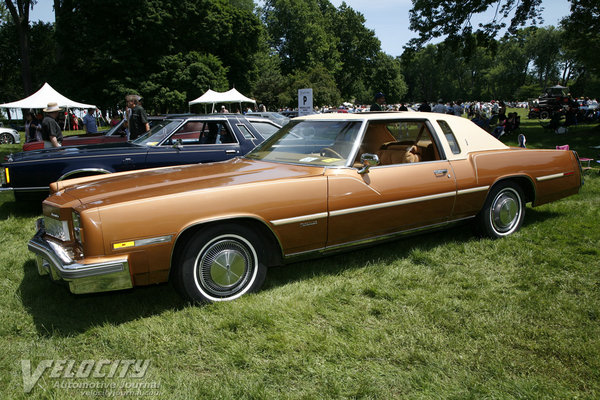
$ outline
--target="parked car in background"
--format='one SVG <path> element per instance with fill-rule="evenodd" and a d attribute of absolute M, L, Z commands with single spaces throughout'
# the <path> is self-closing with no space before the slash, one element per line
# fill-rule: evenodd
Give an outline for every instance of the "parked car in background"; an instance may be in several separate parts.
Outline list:
<path fill-rule="evenodd" d="M 247 115 L 245 116 L 258 116 L 266 118 L 272 121 L 281 126 L 282 126 L 286 125 L 289 121 L 291 119 L 279 113 L 275 112 L 249 112 L 245 114 Z"/>
<path fill-rule="evenodd" d="M 124 119 L 107 131 L 103 131 L 96 133 L 91 133 L 79 135 L 72 135 L 64 136 L 62 146 L 71 146 L 88 145 L 102 143 L 108 143 L 123 142 L 127 141 L 127 133 L 124 124 Z M 44 141 L 35 141 L 31 142 L 23 143 L 23 151 L 27 151 L 44 149 Z"/>
<path fill-rule="evenodd" d="M 299 114 L 297 110 L 283 110 L 285 111 L 281 111 L 281 114 L 291 119 L 292 118 L 298 117 Z"/>
<path fill-rule="evenodd" d="M 26 199 L 30 193 L 46 194 L 50 183 L 70 178 L 164 166 L 206 162 L 222 161 L 248 152 L 280 127 L 265 118 L 248 117 L 232 114 L 171 116 L 162 118 L 153 118 L 153 125 L 150 131 L 131 142 L 109 143 L 85 146 L 75 146 L 31 151 L 11 154 L 3 164 L 1 172 L 2 190 L 13 190 L 16 198 Z"/>
<path fill-rule="evenodd" d="M 530 101 L 530 110 L 528 114 L 528 119 L 549 119 L 553 113 L 561 111 L 568 106 L 570 101 L 569 88 L 558 85 L 547 88 L 539 98 Z"/>
<path fill-rule="evenodd" d="M 20 136 L 17 130 L 10 128 L 0 127 L 0 144 L 11 144 L 20 143 Z"/>
<path fill-rule="evenodd" d="M 261 287 L 269 267 L 301 259 L 320 256 L 470 220 L 482 235 L 497 239 L 515 233 L 523 224 L 526 202 L 535 206 L 578 193 L 582 180 L 577 153 L 570 151 L 509 148 L 465 118 L 433 113 L 403 112 L 395 113 L 323 114 L 296 118 L 248 154 L 224 162 L 157 168 L 61 181 L 51 184 L 51 195 L 43 202 L 43 219 L 38 220 L 38 230 L 27 246 L 38 258 L 38 273 L 68 282 L 73 294 L 123 289 L 173 280 L 178 291 L 189 300 L 206 302 L 232 300 Z"/>

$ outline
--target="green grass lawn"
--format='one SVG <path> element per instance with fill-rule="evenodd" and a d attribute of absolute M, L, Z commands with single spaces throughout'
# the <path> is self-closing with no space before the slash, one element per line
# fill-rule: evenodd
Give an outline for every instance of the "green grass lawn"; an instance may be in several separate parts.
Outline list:
<path fill-rule="evenodd" d="M 53 399 L 95 397 L 81 385 L 116 385 L 121 397 L 207 399 L 428 398 L 584 398 L 600 398 L 600 175 L 591 171 L 579 195 L 536 208 L 528 207 L 523 228 L 511 237 L 496 241 L 476 238 L 466 226 L 404 239 L 359 251 L 269 270 L 264 290 L 229 303 L 200 306 L 186 305 L 168 284 L 112 293 L 78 296 L 70 294 L 67 289 L 37 275 L 33 256 L 27 250 L 27 240 L 33 235 L 37 209 L 16 204 L 11 193 L 0 193 L 0 229 L 3 247 L 0 256 L 0 398 Z M 524 118 L 521 131 L 528 137 L 528 147 L 551 147 L 568 143 L 583 156 L 598 158 L 600 139 L 599 125 L 577 126 L 561 137 Z M 151 360 L 145 376 L 66 378 L 57 360 L 73 360 L 76 368 L 86 361 Z M 53 360 L 54 366 L 43 373 L 29 394 L 24 392 L 22 360 L 30 360 L 31 375 L 42 360 Z M 507 143 L 516 145 L 516 135 L 501 138 Z M 127 389 L 141 383 L 151 388 Z"/>

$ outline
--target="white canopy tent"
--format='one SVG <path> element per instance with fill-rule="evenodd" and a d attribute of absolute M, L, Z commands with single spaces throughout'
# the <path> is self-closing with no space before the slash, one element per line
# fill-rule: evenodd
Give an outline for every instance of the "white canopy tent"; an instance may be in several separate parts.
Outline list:
<path fill-rule="evenodd" d="M 91 108 L 96 109 L 96 105 L 82 103 L 74 101 L 62 95 L 53 88 L 46 82 L 38 91 L 23 99 L 13 102 L 0 104 L 0 108 L 7 108 L 9 113 L 11 108 L 20 111 L 23 109 L 42 109 L 47 107 L 48 103 L 56 102 L 58 106 L 67 109 L 67 110 L 72 108 L 87 109 Z M 70 118 L 65 118 L 65 125 L 70 126 L 71 120 Z"/>
<path fill-rule="evenodd" d="M 189 106 L 196 104 L 212 104 L 212 112 L 214 112 L 214 108 L 215 104 L 224 103 L 228 104 L 233 103 L 239 103 L 241 109 L 241 103 L 244 102 L 252 103 L 256 104 L 256 101 L 245 96 L 240 93 L 234 88 L 233 88 L 226 92 L 217 92 L 210 89 L 198 98 L 189 102 Z"/>
<path fill-rule="evenodd" d="M 97 107 L 95 105 L 80 103 L 69 99 L 58 92 L 47 83 L 45 83 L 38 91 L 26 98 L 13 102 L 0 104 L 0 108 L 19 109 L 42 109 L 47 107 L 48 103 L 55 102 L 57 103 L 59 107 L 68 108 L 80 108 L 84 109 Z"/>

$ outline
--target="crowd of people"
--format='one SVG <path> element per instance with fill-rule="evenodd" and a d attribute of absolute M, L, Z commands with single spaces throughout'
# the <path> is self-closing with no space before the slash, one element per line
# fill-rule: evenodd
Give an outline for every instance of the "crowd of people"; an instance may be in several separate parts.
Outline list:
<path fill-rule="evenodd" d="M 125 126 L 129 141 L 135 139 L 150 130 L 148 116 L 141 103 L 141 97 L 137 95 L 129 95 L 125 97 L 126 105 L 125 111 L 113 113 L 109 123 L 98 109 L 94 108 L 87 109 L 85 115 L 81 118 L 71 111 L 66 111 L 55 102 L 51 102 L 43 109 L 43 113 L 31 111 L 25 114 L 25 142 L 44 141 L 44 148 L 60 147 L 63 139 L 63 131 L 69 129 L 78 130 L 82 127 L 86 134 L 98 133 L 98 124 L 116 126 L 122 119 L 126 119 Z"/>
<path fill-rule="evenodd" d="M 129 95 L 125 97 L 126 105 L 125 110 L 119 110 L 111 114 L 110 121 L 97 109 L 89 108 L 81 119 L 71 111 L 66 112 L 55 103 L 49 103 L 47 108 L 43 109 L 44 115 L 40 112 L 28 112 L 25 117 L 26 142 L 43 141 L 46 147 L 60 147 L 62 140 L 62 131 L 68 129 L 79 130 L 81 126 L 87 134 L 97 133 L 99 125 L 116 126 L 122 119 L 126 119 L 125 128 L 130 141 L 150 130 L 147 114 L 141 103 L 142 98 L 137 95 Z M 412 104 L 402 103 L 390 105 L 386 103 L 385 93 L 377 92 L 370 106 L 345 103 L 338 107 L 327 107 L 315 108 L 315 113 L 340 112 L 361 112 L 412 111 L 440 113 L 466 117 L 498 138 L 517 129 L 520 123 L 520 118 L 516 112 L 506 114 L 507 106 L 505 102 L 492 100 L 487 102 L 476 101 L 463 103 L 461 100 L 446 102 L 440 99 L 434 104 L 427 101 Z M 552 115 L 551 123 L 559 124 L 560 118 L 565 117 L 564 126 L 576 124 L 580 120 L 600 120 L 600 109 L 596 100 L 586 99 L 571 99 L 565 107 Z M 511 103 L 510 107 L 530 107 L 529 102 Z M 277 110 L 284 113 L 294 113 L 291 108 Z M 228 113 L 226 106 L 221 106 L 220 113 Z M 261 104 L 257 110 L 266 111 L 266 107 Z M 257 111 L 250 108 L 246 111 Z M 240 112 L 237 108 L 235 112 Z"/>

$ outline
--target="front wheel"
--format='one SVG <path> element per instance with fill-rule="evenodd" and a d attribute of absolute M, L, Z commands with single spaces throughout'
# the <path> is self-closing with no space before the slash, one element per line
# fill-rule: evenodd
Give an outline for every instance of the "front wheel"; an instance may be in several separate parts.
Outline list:
<path fill-rule="evenodd" d="M 263 284 L 266 274 L 266 267 L 261 263 L 262 257 L 262 248 L 260 239 L 253 231 L 245 227 L 231 224 L 211 227 L 195 234 L 184 248 L 180 264 L 176 267 L 175 286 L 181 295 L 190 300 L 200 302 L 210 302 L 234 300 L 246 293 L 258 290 Z"/>
<path fill-rule="evenodd" d="M 509 235 L 517 231 L 521 226 L 524 219 L 525 211 L 525 205 L 523 192 L 519 185 L 511 182 L 503 182 L 493 187 L 488 196 L 485 203 L 476 220 L 476 228 L 481 235 L 496 239 Z"/>
<path fill-rule="evenodd" d="M 0 144 L 14 144 L 15 141 L 13 136 L 11 134 L 7 133 L 4 133 L 0 134 Z"/>

